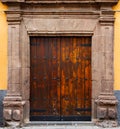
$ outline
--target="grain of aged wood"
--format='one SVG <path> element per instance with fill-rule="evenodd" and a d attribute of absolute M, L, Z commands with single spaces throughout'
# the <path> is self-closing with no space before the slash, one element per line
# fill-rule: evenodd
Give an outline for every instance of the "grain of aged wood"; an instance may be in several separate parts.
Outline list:
<path fill-rule="evenodd" d="M 31 50 L 31 79 L 30 102 L 30 107 L 31 120 L 90 120 L 91 118 L 91 38 L 89 37 L 31 37 L 31 44 L 30 42 Z"/>

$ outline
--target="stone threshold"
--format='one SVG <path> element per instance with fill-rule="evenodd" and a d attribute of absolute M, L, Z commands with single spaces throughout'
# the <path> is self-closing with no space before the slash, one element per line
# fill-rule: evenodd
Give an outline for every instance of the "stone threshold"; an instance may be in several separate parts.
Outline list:
<path fill-rule="evenodd" d="M 60 125 L 64 126 L 67 125 L 76 125 L 74 126 L 78 125 L 82 125 L 80 126 L 84 125 L 89 126 L 94 126 L 94 123 L 90 121 L 88 122 L 84 121 L 80 122 L 82 121 L 41 121 L 43 122 L 39 121 L 30 122 L 32 121 L 28 122 L 30 123 L 25 124 L 25 126 L 35 126 L 42 125 L 40 126 L 45 125 L 46 126 L 47 125 L 48 126 L 57 125 L 55 126 Z"/>

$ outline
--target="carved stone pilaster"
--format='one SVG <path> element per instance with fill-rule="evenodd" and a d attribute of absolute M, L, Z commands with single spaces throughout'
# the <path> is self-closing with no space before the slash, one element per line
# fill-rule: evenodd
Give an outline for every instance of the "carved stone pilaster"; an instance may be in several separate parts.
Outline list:
<path fill-rule="evenodd" d="M 10 8 L 7 12 L 6 10 L 8 25 L 8 61 L 8 89 L 7 94 L 4 99 L 3 103 L 4 107 L 4 112 L 3 110 L 5 122 L 10 125 L 15 126 L 13 125 L 18 125 L 21 123 L 23 123 L 23 119 L 24 115 L 23 110 L 25 102 L 23 101 L 21 95 L 22 97 L 21 84 L 21 68 L 20 51 L 20 31 L 21 17 L 21 13 L 19 10 L 19 6 L 15 6 L 17 7 L 13 7 L 12 11 Z M 16 11 L 14 11 L 14 8 L 16 8 Z"/>
<path fill-rule="evenodd" d="M 114 127 L 118 125 L 117 118 L 117 100 L 113 93 L 113 88 L 114 80 L 113 82 L 114 76 L 113 78 L 114 73 L 113 66 L 113 47 L 114 42 L 113 38 L 114 32 L 114 15 L 113 11 L 108 8 L 102 7 L 101 12 L 100 21 L 99 19 L 101 30 L 101 36 L 103 37 L 102 41 L 104 45 L 103 50 L 103 68 L 102 68 L 104 72 L 102 74 L 101 85 L 101 89 L 100 94 L 96 100 L 97 108 L 97 123 L 95 124 L 105 127 Z"/>

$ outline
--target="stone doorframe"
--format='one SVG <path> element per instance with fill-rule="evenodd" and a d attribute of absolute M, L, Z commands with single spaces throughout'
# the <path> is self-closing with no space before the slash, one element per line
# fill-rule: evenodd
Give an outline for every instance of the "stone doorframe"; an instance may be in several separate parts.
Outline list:
<path fill-rule="evenodd" d="M 7 123 L 11 125 L 15 124 L 21 124 L 29 122 L 29 112 L 30 108 L 29 104 L 30 86 L 30 40 L 29 36 L 57 36 L 55 35 L 64 36 L 92 36 L 92 121 L 97 123 L 98 125 L 102 125 L 106 121 L 112 121 L 112 126 L 117 126 L 117 111 L 116 109 L 117 101 L 113 93 L 113 85 L 114 81 L 113 74 L 114 76 L 113 63 L 113 53 L 114 21 L 114 13 L 112 10 L 112 6 L 116 4 L 118 0 L 56 0 L 2 0 L 2 2 L 8 5 L 9 9 L 6 11 L 8 24 L 8 89 L 6 97 L 4 99 L 4 118 Z"/>

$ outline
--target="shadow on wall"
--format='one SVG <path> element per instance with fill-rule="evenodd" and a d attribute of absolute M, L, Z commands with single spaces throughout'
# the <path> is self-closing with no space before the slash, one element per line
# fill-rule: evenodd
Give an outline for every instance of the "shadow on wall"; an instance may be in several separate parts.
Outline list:
<path fill-rule="evenodd" d="M 3 101 L 4 97 L 6 94 L 6 90 L 0 90 L 0 127 L 3 126 L 4 126 L 3 113 Z"/>
<path fill-rule="evenodd" d="M 118 101 L 117 112 L 118 110 L 117 114 L 119 126 L 120 124 L 120 91 L 116 91 L 114 92 L 116 97 Z"/>

